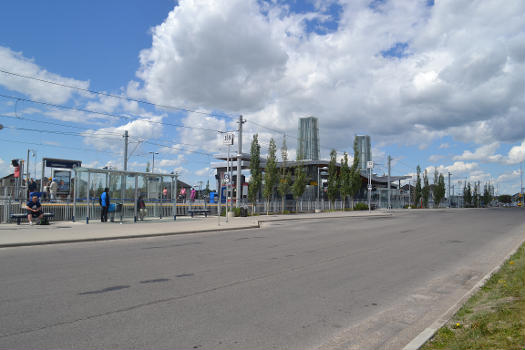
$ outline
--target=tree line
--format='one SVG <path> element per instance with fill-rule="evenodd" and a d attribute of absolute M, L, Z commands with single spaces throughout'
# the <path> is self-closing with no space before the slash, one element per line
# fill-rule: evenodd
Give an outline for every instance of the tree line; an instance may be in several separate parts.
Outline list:
<path fill-rule="evenodd" d="M 273 137 L 270 141 L 264 173 L 260 168 L 261 162 L 260 154 L 261 148 L 258 138 L 258 134 L 254 134 L 252 140 L 250 150 L 251 159 L 250 164 L 251 177 L 248 189 L 248 199 L 254 206 L 261 190 L 263 197 L 267 204 L 267 211 L 269 211 L 269 204 L 277 192 L 282 200 L 282 211 L 284 211 L 285 196 L 291 193 L 296 202 L 304 195 L 308 181 L 306 170 L 302 160 L 297 156 L 295 167 L 288 167 L 288 152 L 285 137 L 280 150 L 282 162 L 280 169 L 277 165 L 277 147 Z M 353 163 L 349 165 L 348 155 L 345 151 L 340 163 L 340 171 L 337 166 L 337 151 L 331 150 L 328 168 L 327 196 L 332 206 L 339 195 L 343 199 L 344 204 L 349 197 L 353 205 L 354 198 L 361 188 L 361 178 L 359 168 L 359 159 L 357 139 L 354 139 L 354 148 Z"/>
<path fill-rule="evenodd" d="M 444 176 L 435 169 L 434 174 L 434 186 L 429 185 L 427 170 L 422 173 L 419 164 L 416 169 L 417 178 L 412 197 L 412 203 L 415 208 L 428 208 L 429 204 L 429 199 L 431 191 L 433 196 L 434 203 L 434 207 L 438 207 L 445 197 L 446 192 Z M 472 186 L 470 182 L 464 184 L 463 193 L 464 207 L 471 208 L 477 208 L 489 205 L 494 198 L 494 187 L 490 184 L 484 184 L 483 193 L 481 193 L 481 184 L 478 180 Z M 421 181 L 421 174 L 423 177 L 423 187 Z"/>

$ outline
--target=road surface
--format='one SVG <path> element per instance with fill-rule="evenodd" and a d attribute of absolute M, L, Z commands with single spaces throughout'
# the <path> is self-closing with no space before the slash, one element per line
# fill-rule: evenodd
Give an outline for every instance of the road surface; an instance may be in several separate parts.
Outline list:
<path fill-rule="evenodd" d="M 524 239 L 523 209 L 481 209 L 477 210 L 415 210 L 395 213 L 393 217 L 314 220 L 269 223 L 258 229 L 164 237 L 0 249 L 0 348 L 52 348 L 259 349 L 319 349 L 401 348 L 445 311 Z"/>

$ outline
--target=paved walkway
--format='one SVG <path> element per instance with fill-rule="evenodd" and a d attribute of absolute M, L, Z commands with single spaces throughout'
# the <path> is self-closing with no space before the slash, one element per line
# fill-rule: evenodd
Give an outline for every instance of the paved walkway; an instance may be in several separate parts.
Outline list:
<path fill-rule="evenodd" d="M 339 212 L 285 215 L 264 215 L 244 218 L 238 217 L 229 219 L 228 223 L 224 217 L 220 217 L 220 225 L 217 216 L 208 218 L 198 217 L 193 218 L 182 216 L 178 216 L 176 221 L 168 220 L 151 219 L 135 224 L 129 221 L 122 223 L 101 223 L 93 220 L 89 225 L 83 222 L 71 222 L 67 221 L 53 222 L 49 225 L 39 225 L 31 226 L 25 222 L 19 225 L 15 223 L 7 224 L 0 224 L 0 248 L 22 246 L 92 241 L 147 237 L 229 230 L 258 228 L 266 222 L 272 221 L 317 219 L 343 217 L 363 217 L 392 215 L 381 211 L 374 211 L 370 213 L 365 211 L 357 212 Z"/>

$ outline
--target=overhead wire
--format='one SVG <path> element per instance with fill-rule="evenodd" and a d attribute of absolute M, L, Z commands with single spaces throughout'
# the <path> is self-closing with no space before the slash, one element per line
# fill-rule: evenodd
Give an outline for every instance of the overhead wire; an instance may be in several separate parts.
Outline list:
<path fill-rule="evenodd" d="M 62 131 L 46 130 L 27 128 L 16 127 L 8 126 L 4 126 L 4 128 L 9 129 L 30 132 L 47 133 L 52 134 L 72 136 L 83 137 L 90 135 L 95 137 L 99 139 L 115 140 L 115 137 L 109 137 L 101 135 L 95 134 L 97 133 L 76 132 Z M 167 145 L 156 143 L 149 141 L 142 141 L 145 143 L 162 147 L 175 149 L 184 151 L 190 153 L 194 153 L 206 155 L 211 155 L 210 153 L 202 152 L 185 148 L 183 147 L 179 147 Z M 123 135 L 119 135 L 120 138 Z"/>
<path fill-rule="evenodd" d="M 11 116 L 3 114 L 0 114 L 0 117 L 5 118 L 9 118 L 17 120 L 25 120 L 37 123 L 59 126 L 87 131 L 91 129 L 88 128 L 84 128 L 76 126 L 68 125 L 66 124 L 53 122 L 45 120 L 40 120 L 24 117 Z M 116 135 L 121 135 L 123 134 L 119 133 L 115 132 Z"/>
<path fill-rule="evenodd" d="M 176 110 L 210 116 L 234 120 L 237 118 L 224 114 L 212 113 L 199 111 L 185 107 L 181 107 L 158 104 L 144 100 L 134 98 L 127 96 L 121 96 L 99 91 L 61 83 L 35 77 L 12 72 L 0 68 L 0 72 L 6 74 L 22 78 L 29 79 L 45 83 L 86 92 L 94 94 L 118 99 L 122 99 L 135 102 L 149 105 L 160 108 L 167 109 Z M 271 128 L 251 120 L 247 119 L 246 121 L 265 129 L 281 134 L 286 134 L 286 131 Z M 320 148 L 328 149 L 330 150 L 334 148 L 320 145 Z M 291 135 L 290 138 L 300 141 L 300 139 Z M 337 150 L 340 153 L 344 153 L 344 151 Z"/>
<path fill-rule="evenodd" d="M 74 147 L 66 146 L 55 145 L 42 143 L 38 143 L 30 141 L 11 140 L 2 138 L 0 142 L 19 143 L 31 145 L 37 145 L 47 147 L 59 148 L 66 149 L 70 149 L 82 151 L 87 152 L 102 153 L 118 155 L 121 155 L 121 153 L 117 152 L 106 151 L 91 149 Z M 143 156 L 141 155 L 135 155 L 138 156 Z"/>
<path fill-rule="evenodd" d="M 156 121 L 149 119 L 145 119 L 150 117 L 132 117 L 128 115 L 116 114 L 105 112 L 95 111 L 83 108 L 72 107 L 68 106 L 60 105 L 47 102 L 18 97 L 4 94 L 0 94 L 0 97 L 28 102 L 38 104 L 44 105 L 50 107 L 58 108 L 62 109 L 73 110 L 85 113 L 94 114 L 100 115 L 113 118 L 124 119 L 136 121 L 142 121 L 153 124 L 164 125 L 174 127 L 184 128 L 191 129 L 204 130 L 216 132 L 224 132 L 220 130 L 208 128 L 187 126 L 187 125 Z"/>
<path fill-rule="evenodd" d="M 144 100 L 139 99 L 126 96 L 121 96 L 99 91 L 66 84 L 40 78 L 35 77 L 12 72 L 0 68 L 0 72 L 6 74 L 22 78 L 29 79 L 67 88 L 86 92 L 94 94 L 118 99 L 122 99 L 135 102 L 152 106 L 165 109 L 178 110 L 186 112 L 194 113 L 211 116 L 224 118 L 228 118 L 234 120 L 236 119 L 230 116 L 207 112 L 203 112 L 185 107 L 174 106 L 158 104 Z"/>
<path fill-rule="evenodd" d="M 100 136 L 99 131 L 93 133 L 89 133 L 86 131 L 92 131 L 89 129 L 58 123 L 47 121 L 38 120 L 24 117 L 17 117 L 0 114 L 0 117 L 7 118 L 11 118 L 17 120 L 25 120 L 40 123 L 60 126 L 84 130 L 84 132 L 79 135 L 73 135 L 73 133 L 65 132 L 49 131 L 52 133 L 63 134 L 73 136 L 83 136 L 87 135 Z M 178 144 L 185 145 L 191 147 L 199 147 L 200 145 L 191 144 L 179 142 L 175 140 L 158 140 L 156 141 L 167 142 L 174 142 Z M 140 143 L 152 139 L 147 139 L 139 137 L 133 136 L 127 136 L 136 142 Z M 46 132 L 41 130 L 21 128 L 17 127 L 7 127 L 7 128 L 27 131 Z M 120 137 L 124 136 L 122 133 L 106 131 L 103 135 L 114 135 Z"/>

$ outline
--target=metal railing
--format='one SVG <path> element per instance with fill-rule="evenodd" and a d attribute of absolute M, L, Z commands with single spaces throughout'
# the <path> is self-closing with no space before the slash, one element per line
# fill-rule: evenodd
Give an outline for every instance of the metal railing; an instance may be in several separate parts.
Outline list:
<path fill-rule="evenodd" d="M 284 211 L 288 213 L 312 213 L 316 211 L 335 211 L 343 209 L 343 203 L 340 199 L 333 203 L 323 200 L 318 201 L 304 200 L 286 200 L 284 203 Z M 42 202 L 43 212 L 50 212 L 54 213 L 54 217 L 53 221 L 73 221 L 73 203 L 67 202 Z M 172 216 L 173 203 L 159 200 L 146 202 L 146 219 L 150 220 L 154 219 L 171 218 Z M 76 220 L 79 221 L 85 220 L 89 210 L 89 220 L 99 220 L 101 215 L 101 207 L 97 200 L 91 199 L 90 201 L 76 202 Z M 203 200 L 196 200 L 195 202 L 179 203 L 176 204 L 176 216 L 189 216 L 190 209 L 208 209 L 211 216 L 217 215 L 218 209 L 218 203 L 208 203 Z M 244 202 L 242 206 L 248 209 L 248 213 L 263 214 L 269 213 L 278 214 L 283 212 L 281 199 L 268 202 L 261 201 L 254 205 Z M 0 222 L 5 223 L 11 221 L 9 217 L 11 213 L 26 213 L 25 202 L 21 203 L 12 201 L 10 205 L 5 199 L 4 201 L 0 201 Z M 116 221 L 120 221 L 121 215 L 123 220 L 129 221 L 135 219 L 135 203 L 130 201 L 121 205 L 122 211 L 108 214 Z M 226 211 L 224 202 L 221 206 L 221 212 Z M 367 203 L 363 201 L 354 201 L 354 205 L 358 203 Z M 350 203 L 346 203 L 345 209 L 350 208 Z"/>

